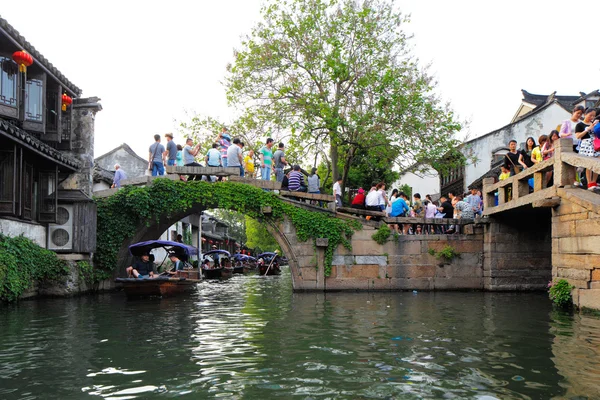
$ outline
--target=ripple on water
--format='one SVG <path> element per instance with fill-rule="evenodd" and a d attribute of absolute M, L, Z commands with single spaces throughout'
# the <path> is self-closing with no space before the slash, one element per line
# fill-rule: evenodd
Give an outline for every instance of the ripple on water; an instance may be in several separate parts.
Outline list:
<path fill-rule="evenodd" d="M 183 298 L 128 301 L 120 294 L 74 299 L 50 299 L 28 302 L 0 310 L 0 399 L 76 398 L 82 394 L 118 399 L 170 398 L 175 397 L 202 398 L 263 399 L 268 397 L 421 399 L 426 398 L 517 399 L 574 398 L 600 392 L 600 320 L 593 317 L 553 312 L 546 298 L 535 294 L 439 293 L 362 293 L 292 294 L 289 272 L 284 275 L 266 279 L 255 276 L 237 276 L 225 282 L 199 284 L 199 292 Z"/>

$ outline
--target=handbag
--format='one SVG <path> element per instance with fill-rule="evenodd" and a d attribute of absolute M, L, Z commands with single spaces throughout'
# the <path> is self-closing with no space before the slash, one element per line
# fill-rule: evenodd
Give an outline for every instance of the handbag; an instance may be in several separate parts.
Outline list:
<path fill-rule="evenodd" d="M 593 140 L 594 151 L 600 151 L 600 138 L 596 137 Z"/>

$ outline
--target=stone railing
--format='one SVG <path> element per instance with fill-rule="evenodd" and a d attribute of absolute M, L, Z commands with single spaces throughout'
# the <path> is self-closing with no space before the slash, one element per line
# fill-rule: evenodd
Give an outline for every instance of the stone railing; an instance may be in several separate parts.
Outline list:
<path fill-rule="evenodd" d="M 534 207 L 553 207 L 561 202 L 556 188 L 572 186 L 575 181 L 575 171 L 578 166 L 600 173 L 600 160 L 596 158 L 581 156 L 573 152 L 572 139 L 561 139 L 556 143 L 554 156 L 531 167 L 507 179 L 495 183 L 493 178 L 487 178 L 483 180 L 483 187 L 484 215 L 489 215 L 530 204 Z M 548 187 L 548 183 L 551 176 L 553 180 L 553 185 Z M 534 180 L 531 188 L 530 179 Z"/>

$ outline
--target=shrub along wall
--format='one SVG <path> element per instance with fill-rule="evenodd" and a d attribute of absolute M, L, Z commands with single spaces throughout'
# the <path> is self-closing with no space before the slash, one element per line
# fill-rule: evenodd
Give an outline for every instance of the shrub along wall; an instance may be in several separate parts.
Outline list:
<path fill-rule="evenodd" d="M 0 300 L 9 301 L 14 301 L 26 290 L 33 286 L 36 282 L 45 281 L 57 281 L 67 275 L 69 271 L 67 264 L 58 258 L 56 254 L 39 246 L 24 236 L 10 237 L 0 234 Z"/>
<path fill-rule="evenodd" d="M 151 186 L 139 187 L 127 186 L 108 198 L 96 199 L 98 214 L 97 250 L 94 259 L 95 263 L 94 280 L 100 280 L 110 278 L 117 263 L 117 255 L 121 247 L 128 238 L 132 237 L 140 226 L 148 226 L 165 216 L 170 217 L 200 206 L 204 209 L 219 208 L 236 211 L 253 218 L 272 218 L 276 220 L 286 215 L 292 222 L 297 232 L 297 237 L 303 241 L 319 238 L 329 238 L 329 243 L 325 253 L 325 273 L 327 277 L 330 273 L 334 250 L 341 244 L 347 248 L 351 247 L 349 239 L 355 230 L 360 228 L 360 224 L 338 219 L 323 213 L 308 211 L 283 202 L 277 195 L 246 184 L 230 182 L 211 183 L 199 181 L 182 182 L 165 179 L 156 179 Z M 272 213 L 267 217 L 261 213 L 262 207 L 271 207 Z"/>

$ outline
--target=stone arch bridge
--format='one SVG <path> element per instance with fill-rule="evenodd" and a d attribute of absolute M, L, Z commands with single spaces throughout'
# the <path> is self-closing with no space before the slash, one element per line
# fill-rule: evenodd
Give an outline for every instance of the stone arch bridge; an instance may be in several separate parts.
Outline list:
<path fill-rule="evenodd" d="M 505 180 L 495 183 L 490 177 L 483 181 L 484 213 L 488 218 L 484 236 L 484 258 L 485 288 L 491 290 L 509 290 L 544 289 L 552 278 L 564 278 L 574 285 L 573 300 L 577 306 L 600 310 L 600 195 L 574 186 L 576 167 L 582 167 L 600 174 L 600 160 L 579 155 L 573 152 L 571 139 L 560 139 L 554 156 Z M 548 185 L 550 175 L 553 179 L 553 185 Z"/>

